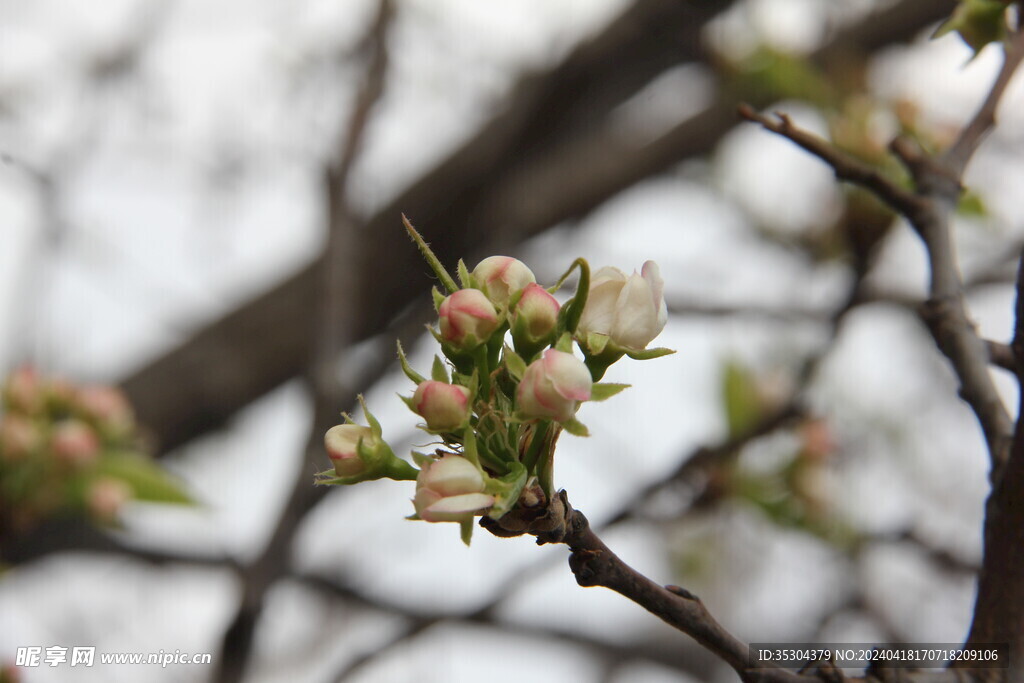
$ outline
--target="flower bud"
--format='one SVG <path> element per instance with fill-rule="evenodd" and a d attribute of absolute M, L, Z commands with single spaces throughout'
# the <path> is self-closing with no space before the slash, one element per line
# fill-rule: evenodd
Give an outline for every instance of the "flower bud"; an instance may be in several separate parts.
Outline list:
<path fill-rule="evenodd" d="M 512 323 L 512 335 L 518 349 L 531 356 L 543 346 L 551 342 L 556 326 L 560 309 L 558 301 L 540 285 L 533 283 L 527 285 L 514 308 Z"/>
<path fill-rule="evenodd" d="M 105 428 L 118 433 L 129 430 L 133 422 L 132 409 L 123 393 L 116 388 L 96 385 L 83 388 L 77 392 L 76 401 L 79 408 L 101 424 L 101 428 Z"/>
<path fill-rule="evenodd" d="M 494 307 L 482 291 L 474 289 L 463 289 L 455 292 L 446 298 L 439 307 L 441 338 L 463 350 L 473 349 L 486 341 L 499 325 L 498 315 Z"/>
<path fill-rule="evenodd" d="M 126 482 L 110 477 L 103 477 L 93 482 L 88 489 L 86 503 L 89 513 L 97 520 L 108 523 L 114 521 L 122 508 L 132 497 L 132 489 Z"/>
<path fill-rule="evenodd" d="M 457 455 L 445 455 L 440 459 L 429 463 L 421 470 L 417 480 L 416 494 L 413 503 L 419 518 L 429 522 L 441 522 L 445 521 L 462 522 L 470 519 L 493 505 L 495 500 L 493 496 L 483 493 L 485 486 L 483 476 L 476 466 L 466 459 Z"/>
<path fill-rule="evenodd" d="M 363 474 L 368 467 L 359 456 L 358 449 L 361 440 L 365 448 L 375 449 L 379 442 L 370 427 L 352 424 L 341 424 L 333 427 L 327 431 L 324 438 L 325 446 L 336 472 L 339 477 L 349 477 Z"/>
<path fill-rule="evenodd" d="M 533 272 L 523 263 L 517 259 L 505 256 L 491 256 L 481 261 L 473 270 L 473 275 L 490 301 L 496 306 L 506 308 L 510 298 L 530 284 L 537 282 Z"/>
<path fill-rule="evenodd" d="M 51 438 L 50 444 L 54 455 L 57 459 L 73 467 L 82 467 L 95 462 L 99 455 L 100 446 L 99 439 L 95 431 L 88 425 L 78 420 L 70 419 L 61 421 L 55 425 Z"/>
<path fill-rule="evenodd" d="M 525 417 L 551 419 L 562 422 L 572 419 L 581 401 L 588 400 L 591 395 L 592 381 L 590 372 L 584 363 L 570 353 L 547 349 L 541 357 L 529 365 L 517 389 L 516 395 L 518 411 Z"/>
<path fill-rule="evenodd" d="M 642 268 L 642 274 L 635 273 L 627 278 L 620 270 L 610 267 L 601 268 L 592 279 L 586 304 L 577 327 L 577 337 L 584 340 L 588 334 L 606 335 L 611 342 L 624 349 L 641 350 L 662 331 L 667 321 L 667 309 L 663 296 L 663 284 L 657 264 L 653 261 L 646 261 Z"/>
<path fill-rule="evenodd" d="M 15 414 L 8 414 L 0 418 L 0 459 L 11 461 L 18 460 L 26 456 L 39 445 L 41 436 L 38 428 L 31 420 L 23 416 Z"/>
<path fill-rule="evenodd" d="M 471 392 L 465 387 L 432 380 L 419 383 L 412 400 L 413 409 L 426 420 L 427 426 L 430 430 L 438 432 L 451 432 L 463 427 L 469 419 Z"/>
<path fill-rule="evenodd" d="M 42 408 L 44 400 L 44 385 L 42 379 L 33 367 L 26 365 L 18 368 L 11 373 L 3 389 L 3 394 L 6 405 L 11 410 L 29 414 L 35 413 Z"/>

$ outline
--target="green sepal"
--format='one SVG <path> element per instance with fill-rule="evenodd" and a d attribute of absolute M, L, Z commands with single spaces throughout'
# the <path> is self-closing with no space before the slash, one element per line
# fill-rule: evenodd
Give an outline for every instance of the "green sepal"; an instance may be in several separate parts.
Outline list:
<path fill-rule="evenodd" d="M 475 434 L 473 429 L 470 427 L 463 430 L 463 449 L 462 456 L 474 465 L 483 473 L 480 462 L 480 457 L 477 445 Z"/>
<path fill-rule="evenodd" d="M 449 293 L 453 293 L 459 289 L 457 285 L 443 266 L 440 261 L 423 238 L 413 226 L 406 216 L 403 213 L 402 220 L 407 232 L 416 244 L 428 264 Z"/>
<path fill-rule="evenodd" d="M 435 461 L 435 458 L 429 455 L 416 451 L 412 451 L 411 454 L 414 463 L 421 468 L 425 468 Z"/>
<path fill-rule="evenodd" d="M 545 457 L 545 448 L 549 445 L 548 435 L 552 427 L 552 422 L 546 420 L 542 420 L 526 428 L 529 432 L 529 440 L 525 451 L 522 455 L 522 461 L 528 473 L 534 472 L 541 457 Z"/>
<path fill-rule="evenodd" d="M 509 466 L 509 473 L 500 478 L 490 478 L 485 489 L 486 494 L 494 496 L 495 502 L 487 516 L 496 520 L 505 515 L 518 501 L 522 491 L 528 479 L 527 469 L 520 462 L 511 462 Z"/>
<path fill-rule="evenodd" d="M 521 381 L 528 367 L 522 357 L 505 344 L 503 351 L 503 358 L 510 375 L 517 381 Z"/>
<path fill-rule="evenodd" d="M 412 381 L 418 385 L 426 380 L 426 378 L 419 374 L 412 368 L 407 359 L 400 341 L 397 341 L 397 352 L 401 367 L 405 375 Z"/>
<path fill-rule="evenodd" d="M 414 402 L 413 397 L 408 397 L 401 394 L 396 394 L 405 404 L 410 410 L 418 415 L 417 411 L 416 411 Z"/>
<path fill-rule="evenodd" d="M 560 351 L 567 353 L 572 353 L 572 336 L 569 332 L 565 332 L 558 339 L 553 346 L 554 349 Z"/>
<path fill-rule="evenodd" d="M 457 266 L 457 275 L 462 288 L 471 288 L 473 285 L 473 280 L 469 272 L 463 259 L 459 259 Z"/>
<path fill-rule="evenodd" d="M 596 383 L 592 385 L 590 401 L 603 401 L 632 386 L 628 384 L 610 383 Z"/>
<path fill-rule="evenodd" d="M 589 355 L 598 356 L 602 354 L 610 341 L 609 335 L 593 332 L 586 334 L 585 341 L 585 346 Z"/>
<path fill-rule="evenodd" d="M 586 426 L 573 417 L 569 420 L 561 423 L 561 425 L 565 430 L 567 432 L 575 436 L 582 437 L 588 437 L 590 434 Z"/>
<path fill-rule="evenodd" d="M 179 481 L 148 458 L 137 453 L 129 452 L 105 453 L 97 462 L 92 473 L 97 476 L 105 476 L 120 480 L 131 487 L 134 500 L 146 502 L 195 505 L 195 501 L 185 492 L 184 487 Z"/>
<path fill-rule="evenodd" d="M 676 353 L 676 350 L 660 347 L 655 348 L 636 350 L 625 349 L 624 353 L 631 358 L 635 360 L 648 360 L 657 358 Z"/>
<path fill-rule="evenodd" d="M 465 519 L 460 522 L 460 536 L 463 543 L 468 547 L 470 546 L 475 522 L 475 518 L 468 518 L 470 519 Z"/>
<path fill-rule="evenodd" d="M 431 290 L 432 297 L 435 309 L 435 312 L 439 312 L 440 308 L 446 297 L 434 286 Z"/>
<path fill-rule="evenodd" d="M 577 290 L 570 304 L 567 305 L 568 310 L 565 320 L 565 331 L 574 335 L 586 305 L 589 293 L 590 283 L 590 271 L 588 262 L 585 259 L 579 258 L 574 261 L 573 266 L 578 266 L 580 270 L 580 277 L 577 286 Z"/>
<path fill-rule="evenodd" d="M 362 409 L 365 418 L 374 435 L 383 442 L 382 433 L 382 428 L 380 423 L 370 411 L 369 411 L 364 398 L 362 394 L 358 394 L 357 399 Z"/>
<path fill-rule="evenodd" d="M 436 381 L 447 383 L 450 383 L 450 379 L 448 373 L 447 368 L 442 360 L 435 354 L 431 372 L 431 378 Z"/>

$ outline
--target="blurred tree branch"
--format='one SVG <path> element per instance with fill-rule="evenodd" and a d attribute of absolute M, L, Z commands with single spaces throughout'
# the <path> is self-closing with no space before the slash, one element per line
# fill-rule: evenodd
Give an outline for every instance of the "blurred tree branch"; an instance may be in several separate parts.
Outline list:
<path fill-rule="evenodd" d="M 642 147 L 628 147 L 601 126 L 608 112 L 671 64 L 703 59 L 699 29 L 729 2 L 692 3 L 669 0 L 640 0 L 595 38 L 585 42 L 549 72 L 525 76 L 506 98 L 510 105 L 442 163 L 373 216 L 362 231 L 373 238 L 359 265 L 358 277 L 379 283 L 374 298 L 357 311 L 351 333 L 358 339 L 374 335 L 424 288 L 407 274 L 422 272 L 415 251 L 408 249 L 397 219 L 403 211 L 424 226 L 445 226 L 433 243 L 441 259 L 452 263 L 458 256 L 503 250 L 560 222 L 582 216 L 622 190 L 691 156 L 708 152 L 733 125 L 733 101 L 723 95 L 704 110 Z M 151 428 L 162 450 L 170 449 L 224 423 L 234 412 L 302 371 L 315 336 L 313 302 L 321 266 L 313 264 L 266 293 L 232 311 L 121 381 L 144 423 Z M 824 64 L 843 54 L 869 52 L 893 42 L 907 40 L 951 10 L 952 0 L 905 0 L 836 34 L 813 58 Z M 552 177 L 569 185 L 552 184 Z"/>
<path fill-rule="evenodd" d="M 994 348 L 979 337 L 967 311 L 962 280 L 951 235 L 952 216 L 962 189 L 961 178 L 973 153 L 994 124 L 1000 98 L 1024 56 L 1024 31 L 1015 30 L 1006 42 L 1003 66 L 982 105 L 947 152 L 934 158 L 905 138 L 896 138 L 889 147 L 910 172 L 916 186 L 910 193 L 864 164 L 844 154 L 828 142 L 797 128 L 782 114 L 775 120 L 743 107 L 741 115 L 790 140 L 830 165 L 838 178 L 864 186 L 906 216 L 924 243 L 930 261 L 930 298 L 921 311 L 941 352 L 949 359 L 961 383 L 961 395 L 977 416 L 987 443 L 991 459 L 992 490 L 985 506 L 984 553 L 968 644 L 1009 643 L 1009 672 L 989 671 L 974 674 L 974 680 L 1024 680 L 1024 582 L 1024 565 L 1021 561 L 1021 550 L 1024 546 L 1024 507 L 1019 503 L 1024 495 L 1024 420 L 1019 409 L 1015 426 L 997 393 L 988 366 Z M 1024 373 L 1020 370 L 1024 355 L 1024 259 L 1019 270 L 1017 294 L 1017 322 L 1012 347 L 1022 397 L 1024 393 Z M 957 661 L 952 672 L 965 664 Z"/>

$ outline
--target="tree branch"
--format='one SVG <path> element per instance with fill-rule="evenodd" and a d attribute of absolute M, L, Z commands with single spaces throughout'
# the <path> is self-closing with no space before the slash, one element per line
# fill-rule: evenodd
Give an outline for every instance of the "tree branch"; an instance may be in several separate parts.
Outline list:
<path fill-rule="evenodd" d="M 942 164 L 956 177 L 962 176 L 966 166 L 976 150 L 994 126 L 996 122 L 996 114 L 1000 100 L 1024 56 L 1024 30 L 1018 29 L 1011 34 L 1006 44 L 1004 61 L 994 83 L 984 101 L 970 121 L 962 130 L 956 141 L 942 157 Z"/>

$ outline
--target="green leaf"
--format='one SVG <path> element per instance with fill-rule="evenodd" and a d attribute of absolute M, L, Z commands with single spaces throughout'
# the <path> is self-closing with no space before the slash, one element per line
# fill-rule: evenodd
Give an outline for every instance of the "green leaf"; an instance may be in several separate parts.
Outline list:
<path fill-rule="evenodd" d="M 522 380 L 527 369 L 525 361 L 514 351 L 506 345 L 503 350 L 503 358 L 506 366 L 510 374 L 518 381 Z"/>
<path fill-rule="evenodd" d="M 746 367 L 735 361 L 727 361 L 724 366 L 722 372 L 721 386 L 723 405 L 730 437 L 745 433 L 756 424 L 763 414 L 763 408 L 754 374 Z"/>
<path fill-rule="evenodd" d="M 403 213 L 402 220 L 407 232 L 416 244 L 427 262 L 449 293 L 453 293 L 459 289 L 458 286 L 422 237 L 416 230 L 406 216 Z"/>
<path fill-rule="evenodd" d="M 444 362 L 435 354 L 431 372 L 431 376 L 433 380 L 446 383 L 450 383 L 450 381 L 446 365 L 445 366 Z"/>
<path fill-rule="evenodd" d="M 597 383 L 592 386 L 591 396 L 590 401 L 602 401 L 614 396 L 632 385 L 627 384 L 609 383 Z"/>
<path fill-rule="evenodd" d="M 948 20 L 938 27 L 932 37 L 937 38 L 954 31 L 958 33 L 965 43 L 972 48 L 975 57 L 989 43 L 1001 41 L 1006 37 L 1007 30 L 1006 11 L 1009 3 L 998 0 L 961 0 Z"/>
<path fill-rule="evenodd" d="M 149 502 L 183 504 L 195 504 L 179 481 L 166 472 L 148 458 L 135 453 L 125 452 L 107 454 L 99 460 L 94 471 L 98 475 L 110 476 L 126 483 L 131 487 L 136 500 Z"/>
<path fill-rule="evenodd" d="M 989 214 L 986 204 L 980 195 L 969 190 L 962 194 L 957 206 L 957 213 L 962 216 L 973 218 L 986 218 Z"/>
<path fill-rule="evenodd" d="M 423 376 L 418 373 L 412 368 L 407 359 L 400 341 L 397 341 L 397 352 L 401 367 L 403 371 L 409 379 L 418 385 L 426 380 Z"/>
<path fill-rule="evenodd" d="M 656 348 L 639 350 L 625 350 L 626 355 L 635 360 L 647 360 L 657 358 L 676 353 L 676 350 L 660 347 Z"/>
<path fill-rule="evenodd" d="M 587 437 L 590 435 L 587 427 L 576 419 L 571 419 L 561 424 L 565 431 L 575 436 L 582 437 Z"/>

